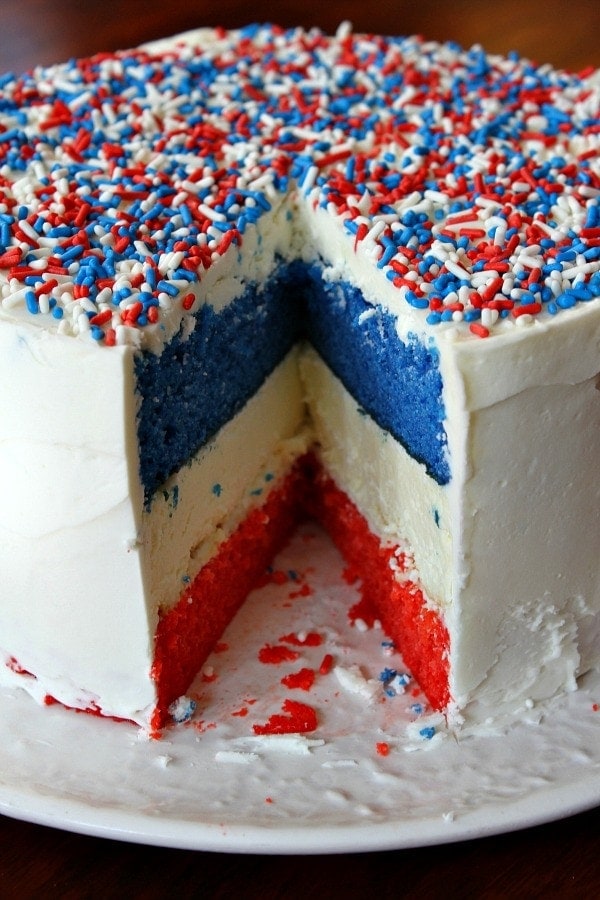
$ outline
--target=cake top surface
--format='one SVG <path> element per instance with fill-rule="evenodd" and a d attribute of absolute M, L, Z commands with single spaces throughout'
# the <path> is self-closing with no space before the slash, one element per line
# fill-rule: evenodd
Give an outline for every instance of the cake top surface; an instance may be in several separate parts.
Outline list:
<path fill-rule="evenodd" d="M 0 307 L 5 318 L 23 317 L 103 345 L 144 343 L 144 331 L 160 328 L 165 315 L 185 315 L 198 302 L 194 288 L 210 268 L 280 199 L 296 193 L 310 209 L 323 209 L 346 233 L 350 250 L 362 253 L 397 291 L 400 303 L 427 326 L 458 325 L 468 336 L 486 337 L 506 323 L 522 326 L 600 297 L 600 77 L 592 71 L 571 75 L 512 56 L 505 58 L 418 39 L 356 35 L 344 24 L 335 35 L 263 25 L 232 32 L 203 30 L 131 51 L 100 55 L 0 80 Z"/>

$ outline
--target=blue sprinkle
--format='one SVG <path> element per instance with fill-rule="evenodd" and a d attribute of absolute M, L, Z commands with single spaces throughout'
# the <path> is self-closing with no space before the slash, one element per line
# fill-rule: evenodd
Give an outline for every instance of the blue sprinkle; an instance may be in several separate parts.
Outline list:
<path fill-rule="evenodd" d="M 196 704 L 194 700 L 185 696 L 180 697 L 170 705 L 168 711 L 175 722 L 179 724 L 189 720 L 192 716 L 196 708 Z"/>
<path fill-rule="evenodd" d="M 556 302 L 557 306 L 563 309 L 571 308 L 577 304 L 577 298 L 572 291 L 565 291 L 560 295 L 556 298 Z"/>
<path fill-rule="evenodd" d="M 212 487 L 212 493 L 217 497 L 221 496 L 222 492 L 222 485 L 219 483 L 215 483 Z"/>
<path fill-rule="evenodd" d="M 600 207 L 596 204 L 592 204 L 588 209 L 587 217 L 584 228 L 592 228 L 597 227 L 600 223 Z"/>
<path fill-rule="evenodd" d="M 380 681 L 386 683 L 394 679 L 398 673 L 396 669 L 388 668 L 387 667 L 381 671 L 378 677 Z"/>
<path fill-rule="evenodd" d="M 419 297 L 412 291 L 410 290 L 406 292 L 406 299 L 409 304 L 414 307 L 420 309 L 427 309 L 429 305 L 429 300 L 425 297 Z"/>
<path fill-rule="evenodd" d="M 179 292 L 179 288 L 174 284 L 163 279 L 157 283 L 156 287 L 158 291 L 163 292 L 167 294 L 172 297 L 176 297 Z"/>
<path fill-rule="evenodd" d="M 419 735 L 427 740 L 431 740 L 435 734 L 435 728 L 431 726 L 420 729 Z"/>

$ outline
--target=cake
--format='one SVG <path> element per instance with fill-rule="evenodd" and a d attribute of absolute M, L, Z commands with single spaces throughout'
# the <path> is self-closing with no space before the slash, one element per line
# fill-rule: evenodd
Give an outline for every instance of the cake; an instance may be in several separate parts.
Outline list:
<path fill-rule="evenodd" d="M 600 592 L 596 526 L 600 481 L 596 440 L 600 424 L 600 183 L 597 73 L 572 75 L 518 59 L 410 38 L 356 35 L 344 24 L 335 35 L 258 24 L 238 31 L 199 30 L 127 52 L 108 53 L 0 80 L 0 468 L 4 480 L 0 510 L 0 683 L 20 686 L 37 698 L 159 729 L 241 603 L 304 515 L 316 516 L 338 545 L 429 700 L 455 726 L 497 718 L 576 687 L 577 678 L 600 662 Z"/>

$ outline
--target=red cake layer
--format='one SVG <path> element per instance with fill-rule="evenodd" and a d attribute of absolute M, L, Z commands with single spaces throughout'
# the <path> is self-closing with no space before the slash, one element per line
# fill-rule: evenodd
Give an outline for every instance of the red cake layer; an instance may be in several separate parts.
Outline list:
<path fill-rule="evenodd" d="M 393 547 L 382 546 L 352 502 L 321 469 L 311 456 L 299 461 L 281 485 L 272 491 L 264 505 L 252 511 L 231 536 L 222 543 L 216 556 L 205 565 L 174 607 L 160 617 L 156 635 L 155 658 L 152 673 L 157 685 L 158 701 L 152 725 L 155 730 L 167 724 L 169 705 L 184 693 L 236 612 L 303 517 L 309 514 L 321 522 L 360 579 L 363 597 L 374 607 L 386 633 L 394 642 L 433 707 L 441 710 L 448 704 L 448 633 L 439 616 L 428 607 L 422 592 L 412 581 L 398 580 L 396 574 L 402 566 L 402 556 L 397 556 Z"/>
<path fill-rule="evenodd" d="M 218 553 L 204 566 L 173 608 L 160 617 L 156 635 L 154 660 L 152 675 L 157 685 L 158 701 L 152 724 L 157 730 L 167 722 L 169 705 L 184 693 L 234 615 L 273 559 L 286 543 L 302 515 L 301 497 L 305 483 L 304 468 L 296 464 L 281 486 L 272 490 L 264 505 L 254 509 L 231 536 L 220 545 Z"/>
<path fill-rule="evenodd" d="M 365 519 L 349 499 L 321 469 L 317 468 L 314 478 L 314 489 L 311 493 L 311 514 L 322 523 L 346 560 L 360 579 L 363 598 L 374 607 L 386 634 L 391 638 L 434 709 L 443 710 L 450 700 L 449 685 L 449 634 L 439 615 L 429 607 L 421 589 L 411 580 L 399 580 L 397 574 L 403 570 L 403 555 L 397 553 L 397 548 L 382 545 L 377 537 L 371 532 Z"/>

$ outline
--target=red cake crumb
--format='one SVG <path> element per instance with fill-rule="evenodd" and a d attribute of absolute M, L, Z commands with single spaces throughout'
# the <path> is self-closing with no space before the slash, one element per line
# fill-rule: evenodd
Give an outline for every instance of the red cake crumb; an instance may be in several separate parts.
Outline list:
<path fill-rule="evenodd" d="M 278 570 L 276 570 L 271 573 L 270 580 L 273 583 L 277 585 L 282 585 L 286 583 L 290 580 L 288 573 Z"/>
<path fill-rule="evenodd" d="M 390 748 L 388 742 L 378 742 L 376 745 L 376 750 L 378 755 L 384 757 L 388 756 L 390 752 Z"/>
<path fill-rule="evenodd" d="M 240 709 L 233 712 L 230 714 L 234 717 L 244 717 L 248 715 L 248 708 L 246 707 L 241 707 Z"/>
<path fill-rule="evenodd" d="M 308 692 L 314 683 L 315 677 L 315 673 L 314 669 L 304 667 L 296 672 L 288 674 L 281 679 L 281 683 L 285 686 L 291 689 L 300 689 Z"/>
<path fill-rule="evenodd" d="M 214 722 L 205 722 L 204 720 L 192 721 L 185 724 L 189 725 L 201 734 L 208 730 L 217 728 L 217 724 Z"/>
<path fill-rule="evenodd" d="M 279 645 L 270 645 L 268 644 L 260 649 L 258 656 L 260 662 L 267 664 L 278 665 L 284 662 L 293 661 L 299 659 L 299 653 L 287 647 Z"/>
<path fill-rule="evenodd" d="M 263 587 L 269 584 L 282 585 L 291 580 L 289 574 L 281 570 L 273 570 L 269 569 L 258 578 L 255 585 L 257 587 Z"/>
<path fill-rule="evenodd" d="M 291 599 L 295 599 L 299 597 L 304 597 L 313 596 L 314 590 L 308 583 L 304 583 L 298 590 L 292 591 L 287 595 Z"/>
<path fill-rule="evenodd" d="M 303 703 L 286 698 L 282 706 L 282 710 L 287 715 L 277 714 L 272 715 L 264 725 L 254 725 L 253 730 L 256 735 L 265 735 L 307 733 L 317 729 L 317 715 L 313 708 Z"/>

